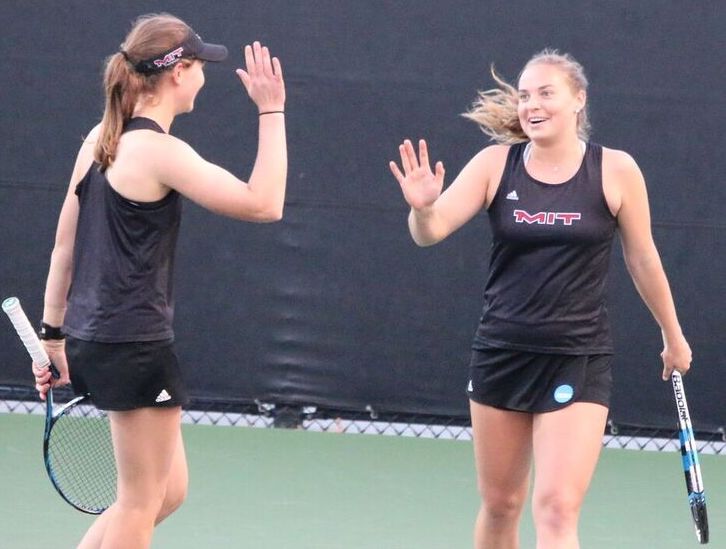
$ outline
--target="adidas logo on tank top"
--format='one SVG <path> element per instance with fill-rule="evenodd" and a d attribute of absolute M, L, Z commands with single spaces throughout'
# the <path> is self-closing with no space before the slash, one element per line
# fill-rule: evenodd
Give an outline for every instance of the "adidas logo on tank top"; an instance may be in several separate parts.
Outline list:
<path fill-rule="evenodd" d="M 164 388 L 157 396 L 155 400 L 156 403 L 159 403 L 171 400 L 172 397 L 169 394 Z"/>

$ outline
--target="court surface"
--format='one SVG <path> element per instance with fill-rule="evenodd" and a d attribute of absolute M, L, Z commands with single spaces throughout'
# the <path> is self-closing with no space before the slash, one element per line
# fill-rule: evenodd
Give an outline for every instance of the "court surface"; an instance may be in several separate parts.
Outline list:
<path fill-rule="evenodd" d="M 261 549 L 461 549 L 471 548 L 471 530 L 478 503 L 470 442 L 364 435 L 350 435 L 267 429 L 184 425 L 184 432 L 190 468 L 190 494 L 184 506 L 157 529 L 152 547 L 180 549 L 252 548 Z M 670 451 L 666 453 L 605 449 L 581 517 L 581 546 L 585 549 L 684 549 L 697 546 L 689 513 L 679 455 Z M 73 510 L 56 495 L 43 471 L 41 446 L 43 417 L 0 413 L 0 515 L 3 525 L 0 544 L 3 549 L 73 548 L 93 518 Z M 707 490 L 712 548 L 726 548 L 726 456 L 702 456 L 702 468 Z M 534 548 L 534 533 L 528 508 L 522 526 L 522 549 Z"/>

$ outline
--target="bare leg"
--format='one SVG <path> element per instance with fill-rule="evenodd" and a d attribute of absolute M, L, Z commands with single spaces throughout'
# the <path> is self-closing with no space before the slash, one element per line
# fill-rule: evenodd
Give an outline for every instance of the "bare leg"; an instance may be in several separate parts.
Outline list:
<path fill-rule="evenodd" d="M 124 412 L 109 412 L 118 476 L 118 490 L 116 502 L 93 525 L 81 543 L 82 548 L 100 547 L 104 549 L 144 549 L 150 546 L 154 524 L 161 514 L 173 468 L 172 464 L 179 454 L 181 409 L 177 407 L 164 409 L 145 408 Z"/>
<path fill-rule="evenodd" d="M 164 501 L 154 524 L 157 525 L 176 510 L 183 502 L 186 496 L 188 484 L 188 475 L 186 458 L 180 428 L 178 440 L 170 472 Z M 110 518 L 114 511 L 114 504 L 96 519 L 90 529 L 86 533 L 76 549 L 96 549 L 100 548 Z"/>
<path fill-rule="evenodd" d="M 181 434 L 181 429 L 179 429 L 179 435 L 166 488 L 164 500 L 160 511 L 155 520 L 155 525 L 157 525 L 179 508 L 186 498 L 188 487 L 188 470 L 184 446 Z"/>
<path fill-rule="evenodd" d="M 537 549 L 579 549 L 577 527 L 581 507 L 595 469 L 602 445 L 602 440 L 608 409 L 599 404 L 579 402 L 558 411 L 535 415 L 533 440 L 534 444 L 535 476 L 533 499 L 533 511 L 537 535 Z"/>
<path fill-rule="evenodd" d="M 482 498 L 482 502 L 476 521 L 474 535 L 474 549 L 517 549 L 519 545 L 519 521 L 528 491 L 532 449 L 532 414 L 497 409 L 470 401 L 474 450 L 478 480 L 478 488 Z"/>

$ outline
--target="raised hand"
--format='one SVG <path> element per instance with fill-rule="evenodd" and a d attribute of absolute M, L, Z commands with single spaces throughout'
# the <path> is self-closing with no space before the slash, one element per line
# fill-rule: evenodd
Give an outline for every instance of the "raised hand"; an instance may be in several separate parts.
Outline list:
<path fill-rule="evenodd" d="M 399 183 L 406 201 L 413 209 L 419 210 L 432 205 L 440 195 L 442 191 L 445 171 L 442 161 L 438 161 L 435 166 L 435 172 L 431 171 L 427 147 L 425 140 L 420 139 L 418 157 L 410 140 L 405 140 L 399 147 L 403 170 L 403 174 L 397 164 L 391 160 L 389 164 L 391 171 Z"/>
<path fill-rule="evenodd" d="M 281 65 L 276 57 L 270 57 L 270 51 L 256 40 L 252 45 L 245 45 L 244 50 L 246 70 L 238 69 L 236 71 L 249 96 L 258 108 L 259 112 L 278 111 L 284 110 L 285 98 L 285 90 Z"/>

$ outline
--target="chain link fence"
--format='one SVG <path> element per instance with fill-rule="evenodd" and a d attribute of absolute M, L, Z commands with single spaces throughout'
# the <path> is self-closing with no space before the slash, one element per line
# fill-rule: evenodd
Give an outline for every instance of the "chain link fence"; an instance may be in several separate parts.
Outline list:
<path fill-rule="evenodd" d="M 365 410 L 340 410 L 282 402 L 238 401 L 211 399 L 193 399 L 183 413 L 183 423 L 219 426 L 302 429 L 307 431 L 358 434 L 369 434 L 466 441 L 471 440 L 471 429 L 468 416 L 459 417 L 389 413 L 368 406 Z M 646 451 L 680 451 L 677 429 L 657 429 L 634 425 L 619 424 L 609 421 L 603 437 L 603 445 L 608 448 L 628 449 Z M 0 413 L 44 414 L 44 405 L 30 387 L 0 386 Z M 726 432 L 721 428 L 714 432 L 699 431 L 695 433 L 699 452 L 705 454 L 726 455 Z M 71 399 L 73 395 L 67 388 L 54 391 L 55 402 L 61 403 Z"/>

